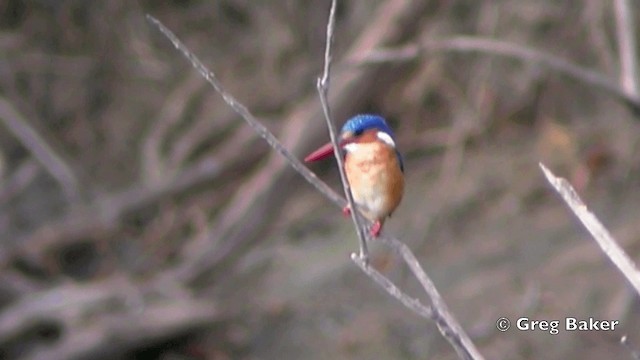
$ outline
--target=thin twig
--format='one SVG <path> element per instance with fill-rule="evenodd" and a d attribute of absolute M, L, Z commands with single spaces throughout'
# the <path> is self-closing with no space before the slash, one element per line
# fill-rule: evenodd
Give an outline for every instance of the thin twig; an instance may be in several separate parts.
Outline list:
<path fill-rule="evenodd" d="M 331 6 L 329 18 L 327 26 L 327 35 L 324 59 L 324 68 L 322 77 L 317 79 L 317 87 L 323 111 L 327 124 L 331 141 L 333 145 L 334 153 L 337 163 L 346 199 L 351 210 L 351 215 L 359 241 L 360 249 L 360 256 L 366 264 L 368 257 L 367 240 L 355 202 L 348 182 L 346 176 L 342 151 L 337 138 L 335 125 L 331 119 L 330 108 L 328 104 L 328 97 L 331 62 L 332 62 L 331 51 L 335 26 L 335 13 L 337 4 L 337 0 L 333 0 Z"/>
<path fill-rule="evenodd" d="M 196 56 L 167 28 L 158 20 L 147 14 L 147 19 L 158 28 L 191 63 L 194 68 L 220 93 L 227 104 L 233 109 L 264 139 L 279 153 L 287 159 L 289 164 L 319 191 L 337 205 L 343 207 L 347 202 L 314 174 L 286 149 L 276 137 L 253 116 L 249 110 L 226 91 L 213 72 L 206 68 Z M 427 292 L 435 309 L 421 305 L 421 308 L 430 309 L 433 316 L 429 318 L 435 321 L 444 337 L 449 341 L 461 358 L 466 359 L 483 359 L 467 335 L 444 304 L 443 300 L 409 248 L 400 241 L 382 234 L 380 238 L 384 243 L 402 256 L 403 260 L 407 263 Z M 392 282 L 376 271 L 375 281 L 385 285 L 385 289 L 392 289 L 391 295 L 404 297 L 402 303 L 414 311 L 413 304 L 418 301 L 401 292 L 397 287 L 390 288 L 386 286 Z M 366 266 L 365 258 L 358 257 L 357 265 Z M 420 310 L 422 315 L 428 315 L 424 310 Z M 373 273 L 375 269 L 370 269 L 367 274 Z"/>
<path fill-rule="evenodd" d="M 634 263 L 607 230 L 600 222 L 594 214 L 589 211 L 569 182 L 565 179 L 556 177 L 552 172 L 541 163 L 538 163 L 549 182 L 560 195 L 572 211 L 579 219 L 591 234 L 603 251 L 618 268 L 640 295 L 640 273 Z"/>
<path fill-rule="evenodd" d="M 381 49 L 365 55 L 361 58 L 351 60 L 350 63 L 358 65 L 363 64 L 376 64 L 392 62 L 399 62 L 415 60 L 428 52 L 439 51 L 474 52 L 503 56 L 541 65 L 611 94 L 631 106 L 636 110 L 640 111 L 640 95 L 629 93 L 609 77 L 591 69 L 578 65 L 572 62 L 544 52 L 514 43 L 486 38 L 469 36 L 459 36 L 441 40 L 432 40 L 399 48 Z"/>
<path fill-rule="evenodd" d="M 636 30 L 634 17 L 635 13 L 632 9 L 631 1 L 627 0 L 615 0 L 614 5 L 618 46 L 618 51 L 620 59 L 620 80 L 622 88 L 629 96 L 638 97 L 640 92 L 638 68 L 638 59 L 635 32 Z"/>
<path fill-rule="evenodd" d="M 49 173 L 58 183 L 68 200 L 73 203 L 79 201 L 81 193 L 80 184 L 77 177 L 74 173 L 71 166 L 66 163 L 62 156 L 56 153 L 53 149 L 37 131 L 30 125 L 25 117 L 8 101 L 0 96 L 0 120 L 5 126 Z"/>

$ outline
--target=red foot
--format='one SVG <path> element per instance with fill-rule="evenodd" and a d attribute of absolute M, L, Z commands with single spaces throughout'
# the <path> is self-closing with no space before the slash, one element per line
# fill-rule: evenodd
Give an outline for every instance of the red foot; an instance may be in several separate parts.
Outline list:
<path fill-rule="evenodd" d="M 343 216 L 344 215 L 346 217 L 350 217 L 351 215 L 351 210 L 348 205 L 346 206 L 342 209 Z"/>
<path fill-rule="evenodd" d="M 382 226 L 381 222 L 379 220 L 374 222 L 370 229 L 370 235 L 375 238 L 377 238 L 381 232 Z"/>

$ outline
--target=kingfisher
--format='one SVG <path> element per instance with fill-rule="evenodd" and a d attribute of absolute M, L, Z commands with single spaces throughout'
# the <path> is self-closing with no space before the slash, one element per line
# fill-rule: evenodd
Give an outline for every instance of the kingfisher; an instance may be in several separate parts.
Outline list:
<path fill-rule="evenodd" d="M 344 161 L 345 173 L 355 202 L 357 206 L 367 218 L 373 222 L 369 232 L 373 238 L 378 237 L 386 218 L 391 216 L 400 203 L 404 192 L 404 168 L 402 156 L 397 149 L 394 134 L 382 116 L 370 114 L 360 114 L 349 119 L 342 128 L 340 134 L 339 145 L 344 152 Z M 304 158 L 306 163 L 323 159 L 333 154 L 333 143 L 327 143 Z M 349 205 L 342 210 L 345 215 L 350 215 Z"/>

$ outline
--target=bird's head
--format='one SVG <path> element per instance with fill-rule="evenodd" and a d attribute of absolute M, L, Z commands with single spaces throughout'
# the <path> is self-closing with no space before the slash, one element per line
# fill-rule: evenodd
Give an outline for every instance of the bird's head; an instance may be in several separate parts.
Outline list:
<path fill-rule="evenodd" d="M 340 146 L 348 152 L 356 147 L 358 143 L 364 143 L 380 141 L 395 149 L 395 141 L 393 132 L 387 124 L 384 118 L 378 115 L 365 114 L 361 114 L 353 117 L 348 120 L 341 129 L 339 142 Z M 330 156 L 333 151 L 333 145 L 330 143 L 324 145 L 306 157 L 304 161 L 308 162 L 320 160 Z"/>

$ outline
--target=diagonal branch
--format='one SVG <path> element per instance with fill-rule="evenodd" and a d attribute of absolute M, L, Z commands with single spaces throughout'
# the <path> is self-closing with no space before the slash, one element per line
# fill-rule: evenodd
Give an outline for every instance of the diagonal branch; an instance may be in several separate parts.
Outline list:
<path fill-rule="evenodd" d="M 349 208 L 352 209 L 351 214 L 359 241 L 360 249 L 359 255 L 366 263 L 368 256 L 367 241 L 366 237 L 357 208 L 352 195 L 349 183 L 347 180 L 344 165 L 344 158 L 336 134 L 336 129 L 331 117 L 330 108 L 328 104 L 328 97 L 331 62 L 332 62 L 331 51 L 335 26 L 335 13 L 337 4 L 337 0 L 333 0 L 331 6 L 328 24 L 327 25 L 327 35 L 324 59 L 324 68 L 322 76 L 317 82 L 317 88 L 319 95 L 334 151 L 334 155 L 337 162 L 341 180 Z"/>
<path fill-rule="evenodd" d="M 588 230 L 603 251 L 618 268 L 640 295 L 640 273 L 634 263 L 593 213 L 589 211 L 576 192 L 566 179 L 557 177 L 541 163 L 539 164 L 544 174 L 549 182 L 560 195 L 567 204 L 571 210 Z"/>
<path fill-rule="evenodd" d="M 311 184 L 335 204 L 341 207 L 347 202 L 335 192 L 297 159 L 292 153 L 288 151 L 276 137 L 254 117 L 249 110 L 226 91 L 213 72 L 206 68 L 198 58 L 166 27 L 161 22 L 148 14 L 147 19 L 160 30 L 183 55 L 190 61 L 192 65 L 223 98 L 228 105 L 235 111 L 272 147 L 280 154 L 287 159 L 288 163 Z M 484 359 L 467 335 L 447 308 L 437 290 L 407 246 L 397 239 L 384 236 L 380 237 L 386 245 L 402 256 L 404 261 L 408 264 L 423 286 L 428 285 L 425 289 L 431 300 L 433 307 L 420 306 L 420 308 L 432 310 L 430 319 L 436 322 L 440 331 L 456 351 L 462 359 Z M 396 298 L 400 297 L 403 304 L 413 310 L 416 300 L 403 293 L 395 285 L 391 288 L 386 286 L 393 283 L 375 270 L 375 275 L 369 275 L 377 282 L 382 281 L 383 286 Z M 373 270 L 366 264 L 365 259 L 357 256 L 355 261 L 359 266 L 369 268 L 366 274 L 374 274 Z M 420 309 L 419 315 L 427 316 L 428 312 Z"/>

